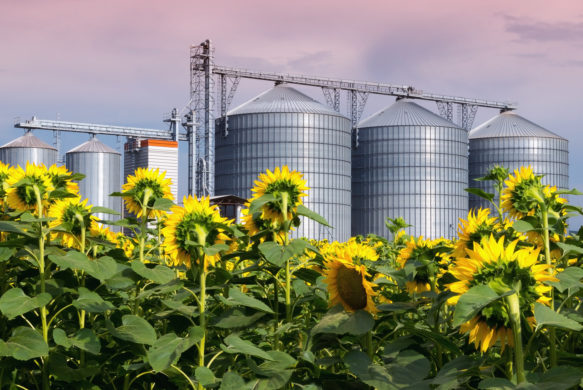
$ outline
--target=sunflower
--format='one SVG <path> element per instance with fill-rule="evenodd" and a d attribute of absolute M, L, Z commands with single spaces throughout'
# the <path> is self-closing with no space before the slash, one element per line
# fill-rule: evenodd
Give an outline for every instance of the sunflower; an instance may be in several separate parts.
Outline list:
<path fill-rule="evenodd" d="M 261 217 L 262 213 L 261 212 L 257 212 L 253 214 L 249 214 L 249 203 L 246 203 L 247 208 L 242 210 L 242 219 L 243 225 L 246 229 L 250 237 L 254 236 L 263 231 L 268 230 L 273 228 L 272 222 Z M 280 244 L 283 244 L 285 237 L 285 232 L 277 232 L 275 236 L 277 240 Z M 266 240 L 266 236 L 262 236 L 259 240 L 260 244 Z"/>
<path fill-rule="evenodd" d="M 455 296 L 448 301 L 449 304 L 456 304 L 460 296 L 476 285 L 488 285 L 499 291 L 507 291 L 519 285 L 519 297 L 521 309 L 527 317 L 532 316 L 534 302 L 547 304 L 551 301 L 547 295 L 553 288 L 542 283 L 546 281 L 558 281 L 555 277 L 549 274 L 550 265 L 537 263 L 540 249 L 525 248 L 516 250 L 519 240 L 515 240 L 506 245 L 504 236 L 497 240 L 492 234 L 480 243 L 474 243 L 474 249 L 467 251 L 467 256 L 463 258 L 457 258 L 449 271 L 458 281 L 446 285 L 449 290 L 460 295 Z M 504 300 L 498 300 L 484 308 L 471 320 L 461 326 L 460 333 L 465 333 L 469 331 L 470 342 L 474 342 L 475 346 L 484 352 L 499 340 L 503 349 L 506 344 L 513 346 L 513 341 L 509 312 Z"/>
<path fill-rule="evenodd" d="M 0 161 L 0 205 L 1 207 L 4 203 L 5 198 L 6 194 L 6 190 L 9 186 L 7 182 L 10 177 L 12 174 L 13 168 L 9 165 L 4 163 Z"/>
<path fill-rule="evenodd" d="M 373 290 L 376 285 L 368 280 L 371 276 L 367 271 L 366 267 L 362 262 L 366 260 L 371 261 L 376 261 L 378 257 L 374 251 L 372 253 L 369 251 L 370 247 L 356 243 L 348 243 L 345 245 L 334 245 L 332 249 L 326 252 L 324 265 L 325 267 L 324 274 L 326 277 L 324 281 L 328 286 L 328 290 L 330 298 L 330 307 L 341 303 L 345 310 L 352 312 L 358 310 L 363 310 L 373 313 L 378 312 L 373 301 L 373 297 L 377 295 Z"/>
<path fill-rule="evenodd" d="M 412 263 L 415 267 L 415 271 L 412 276 L 412 280 L 409 280 L 406 284 L 406 289 L 410 294 L 426 292 L 432 290 L 431 286 L 435 284 L 438 274 L 440 274 L 440 268 L 444 263 L 444 258 L 440 255 L 441 249 L 440 248 L 444 243 L 440 240 L 426 240 L 422 237 L 417 238 L 411 237 L 404 248 L 400 250 L 397 259 L 397 267 L 404 269 L 407 263 Z"/>
<path fill-rule="evenodd" d="M 72 194 L 77 195 L 79 191 L 78 184 L 70 179 L 72 174 L 65 168 L 67 167 L 54 165 L 50 166 L 47 172 L 55 189 L 61 188 Z"/>
<path fill-rule="evenodd" d="M 160 210 L 151 210 L 157 198 L 164 198 L 174 200 L 170 187 L 172 183 L 170 179 L 165 178 L 166 172 L 159 173 L 159 169 L 136 168 L 134 175 L 127 176 L 127 182 L 122 186 L 124 193 L 123 197 L 127 210 L 138 217 L 142 217 L 143 205 L 145 200 L 148 209 L 146 218 L 153 217 L 157 218 L 162 216 L 164 212 Z"/>
<path fill-rule="evenodd" d="M 91 214 L 92 205 L 87 205 L 88 199 L 81 201 L 81 197 L 67 198 L 57 200 L 49 207 L 48 216 L 54 219 L 49 222 L 50 230 L 59 227 L 64 230 L 51 233 L 51 240 L 60 239 L 63 245 L 70 248 L 81 249 L 82 245 L 82 235 L 84 235 L 83 228 L 87 233 L 97 218 Z"/>
<path fill-rule="evenodd" d="M 12 170 L 12 174 L 8 178 L 5 183 L 9 186 L 6 190 L 6 202 L 9 207 L 18 211 L 37 211 L 37 196 L 35 192 L 37 190 L 40 197 L 43 208 L 48 207 L 49 193 L 55 189 L 44 165 L 39 165 L 31 164 L 27 162 L 25 171 L 19 166 Z"/>
<path fill-rule="evenodd" d="M 521 167 L 515 170 L 513 175 L 511 174 L 505 182 L 506 186 L 502 192 L 501 198 L 502 200 L 502 208 L 514 218 L 521 219 L 527 216 L 533 216 L 538 205 L 538 201 L 533 195 L 533 191 L 542 190 L 541 176 L 535 176 L 531 167 Z"/>
<path fill-rule="evenodd" d="M 165 238 L 163 245 L 166 252 L 172 259 L 172 264 L 176 266 L 182 264 L 190 268 L 192 265 L 192 253 L 197 247 L 190 242 L 193 242 L 204 246 L 225 243 L 229 238 L 218 225 L 230 225 L 232 221 L 220 216 L 219 210 L 216 205 L 210 205 L 210 199 L 206 197 L 199 200 L 190 196 L 184 198 L 184 207 L 177 206 L 173 206 L 166 222 L 166 226 L 162 230 L 162 234 Z M 205 272 L 209 264 L 213 266 L 220 257 L 219 253 L 212 255 L 204 255 L 204 266 Z"/>
<path fill-rule="evenodd" d="M 120 232 L 115 235 L 115 238 L 114 242 L 116 246 L 116 248 L 121 249 L 123 250 L 124 254 L 128 259 L 132 259 L 133 254 L 135 247 L 134 243 L 133 243 L 132 239 L 126 236 L 122 233 Z"/>
<path fill-rule="evenodd" d="M 276 199 L 262 206 L 261 218 L 269 221 L 281 223 L 285 220 L 291 220 L 298 206 L 303 204 L 302 197 L 307 196 L 306 192 L 309 188 L 305 186 L 306 182 L 303 178 L 303 175 L 295 170 L 290 172 L 288 166 L 283 166 L 281 169 L 277 166 L 273 172 L 268 169 L 263 173 L 259 174 L 259 180 L 255 180 L 255 187 L 251 190 L 254 194 L 251 201 L 255 200 L 266 194 L 273 195 Z M 283 209 L 287 209 L 285 219 Z"/>
<path fill-rule="evenodd" d="M 99 223 L 95 221 L 93 221 L 89 229 L 90 236 L 99 240 L 112 243 L 116 243 L 116 234 L 107 227 L 103 226 Z"/>

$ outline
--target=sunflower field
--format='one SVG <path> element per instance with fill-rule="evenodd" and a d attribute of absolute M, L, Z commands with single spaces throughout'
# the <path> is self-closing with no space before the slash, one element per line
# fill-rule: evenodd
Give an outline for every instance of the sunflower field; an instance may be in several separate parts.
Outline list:
<path fill-rule="evenodd" d="M 113 221 L 99 220 L 96 215 L 115 214 L 113 210 L 93 206 L 80 197 L 77 182 L 83 178 L 61 167 L 27 164 L 26 169 L 0 164 L 0 389 L 212 389 L 229 390 L 262 389 L 572 389 L 583 385 L 583 231 L 568 233 L 568 219 L 583 212 L 566 201 L 565 196 L 579 193 L 545 186 L 529 167 L 512 172 L 497 166 L 483 180 L 492 180 L 496 194 L 467 190 L 490 201 L 491 209 L 472 210 L 459 224 L 457 239 L 428 239 L 405 235 L 406 222 L 399 218 L 387 220 L 390 240 L 374 235 L 354 237 L 343 243 L 294 238 L 294 231 L 305 217 L 326 225 L 327 221 L 302 205 L 310 190 L 301 173 L 282 167 L 260 174 L 238 225 L 222 216 L 207 198 L 185 197 L 181 206 L 175 205 L 165 173 L 141 168 L 128 178 L 120 194 L 130 217 Z"/>

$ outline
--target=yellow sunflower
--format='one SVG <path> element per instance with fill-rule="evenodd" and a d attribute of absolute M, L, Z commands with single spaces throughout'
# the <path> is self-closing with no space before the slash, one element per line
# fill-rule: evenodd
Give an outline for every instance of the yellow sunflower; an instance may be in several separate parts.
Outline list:
<path fill-rule="evenodd" d="M 242 210 L 242 221 L 243 225 L 247 231 L 249 236 L 252 237 L 261 232 L 272 228 L 272 224 L 270 220 L 266 220 L 261 217 L 262 213 L 259 212 L 252 214 L 249 213 L 249 203 L 246 203 L 247 208 Z M 276 235 L 277 242 L 283 244 L 285 237 L 285 232 L 277 232 Z M 259 240 L 260 243 L 264 242 L 267 238 L 266 236 L 262 236 Z"/>
<path fill-rule="evenodd" d="M 12 174 L 13 169 L 11 166 L 0 161 L 0 206 L 4 205 L 4 201 L 6 196 L 6 189 L 7 189 L 9 185 L 7 181 L 9 181 L 8 180 Z"/>
<path fill-rule="evenodd" d="M 467 250 L 467 256 L 463 258 L 457 258 L 449 271 L 458 281 L 446 285 L 449 290 L 460 295 L 455 296 L 448 301 L 449 304 L 456 304 L 460 296 L 476 285 L 489 285 L 498 290 L 503 289 L 510 290 L 520 282 L 520 289 L 519 293 L 521 308 L 526 317 L 532 316 L 534 302 L 549 304 L 550 298 L 546 295 L 553 289 L 542 282 L 549 281 L 558 281 L 555 277 L 549 274 L 550 266 L 546 264 L 538 264 L 538 257 L 540 250 L 530 248 L 516 249 L 519 240 L 515 240 L 506 245 L 504 235 L 498 240 L 492 235 L 479 243 L 474 243 L 474 250 Z M 512 345 L 512 335 L 509 312 L 504 300 L 498 300 L 482 309 L 475 318 L 460 327 L 460 333 L 465 333 L 469 331 L 470 342 L 472 342 L 484 352 L 499 340 L 503 348 L 505 344 Z"/>
<path fill-rule="evenodd" d="M 404 248 L 399 251 L 397 258 L 397 266 L 401 269 L 405 268 L 406 264 L 410 263 L 415 265 L 415 271 L 411 279 L 406 284 L 406 289 L 410 294 L 427 292 L 432 290 L 431 286 L 436 284 L 436 280 L 440 272 L 440 266 L 445 267 L 444 262 L 449 258 L 441 256 L 439 247 L 444 245 L 443 239 L 433 240 L 427 240 L 422 237 L 417 238 L 411 237 Z"/>
<path fill-rule="evenodd" d="M 79 190 L 77 183 L 71 180 L 72 173 L 65 168 L 67 167 L 54 165 L 50 166 L 47 172 L 55 189 L 61 188 L 72 194 L 77 195 Z"/>
<path fill-rule="evenodd" d="M 327 253 L 324 264 L 325 268 L 324 273 L 326 277 L 324 281 L 327 285 L 330 298 L 330 307 L 341 303 L 345 310 L 352 312 L 358 310 L 364 310 L 372 313 L 376 313 L 377 309 L 372 298 L 378 294 L 373 289 L 376 285 L 368 280 L 371 276 L 367 271 L 366 266 L 360 263 L 364 260 L 375 261 L 378 257 L 374 251 L 371 258 L 364 258 L 359 256 L 367 256 L 372 254 L 367 248 L 358 248 L 365 245 L 354 243 L 350 243 L 347 245 L 339 245 L 332 251 Z"/>
<path fill-rule="evenodd" d="M 515 170 L 513 175 L 511 174 L 505 182 L 506 186 L 502 192 L 501 198 L 502 200 L 502 207 L 504 211 L 509 213 L 511 217 L 519 219 L 534 215 L 538 205 L 537 200 L 532 195 L 532 191 L 542 190 L 541 176 L 535 176 L 531 167 L 521 167 Z"/>
<path fill-rule="evenodd" d="M 150 210 L 157 198 L 164 198 L 174 200 L 170 187 L 172 183 L 170 179 L 165 179 L 166 171 L 160 173 L 158 169 L 137 168 L 133 175 L 127 176 L 127 182 L 122 187 L 124 194 L 123 198 L 125 202 L 126 209 L 137 217 L 142 217 L 142 206 L 146 199 L 146 205 L 148 209 L 146 218 L 152 217 L 159 218 L 165 213 L 160 210 Z"/>
<path fill-rule="evenodd" d="M 59 238 L 63 245 L 70 248 L 81 249 L 83 229 L 87 233 L 97 218 L 91 214 L 92 205 L 87 205 L 88 199 L 81 201 L 80 197 L 75 198 L 66 198 L 57 200 L 49 207 L 48 216 L 54 219 L 49 222 L 50 229 L 60 228 L 65 231 L 57 231 L 51 233 L 51 239 L 55 240 Z"/>
<path fill-rule="evenodd" d="M 165 239 L 163 245 L 166 253 L 171 257 L 173 265 L 178 265 L 183 264 L 189 268 L 192 266 L 192 256 L 193 252 L 197 247 L 191 243 L 202 245 L 212 245 L 224 243 L 230 239 L 217 224 L 230 225 L 233 221 L 221 216 L 216 205 L 210 205 L 210 199 L 206 197 L 199 200 L 190 196 L 184 198 L 184 207 L 177 206 L 173 206 L 166 222 L 166 226 L 162 230 L 162 234 Z M 204 255 L 204 268 L 206 272 L 209 264 L 213 266 L 220 257 L 219 253 L 212 255 Z"/>
<path fill-rule="evenodd" d="M 291 220 L 298 206 L 303 204 L 302 197 L 307 196 L 306 192 L 308 188 L 302 174 L 294 170 L 290 172 L 288 166 L 283 166 L 281 169 L 277 166 L 272 173 L 269 169 L 264 173 L 259 174 L 259 180 L 255 181 L 255 187 L 251 190 L 254 194 L 251 201 L 259 198 L 264 195 L 269 194 L 274 196 L 276 200 L 266 203 L 262 208 L 261 219 L 282 223 L 284 219 Z M 284 218 L 283 209 L 287 210 L 286 218 Z"/>
<path fill-rule="evenodd" d="M 9 207 L 18 211 L 37 211 L 37 196 L 35 191 L 38 191 L 43 209 L 48 206 L 50 192 L 55 189 L 44 165 L 39 165 L 31 164 L 27 162 L 25 171 L 19 166 L 11 171 L 12 173 L 5 182 L 9 186 L 6 190 L 6 202 Z"/>
<path fill-rule="evenodd" d="M 132 239 L 126 236 L 122 233 L 120 232 L 115 235 L 115 238 L 114 243 L 116 244 L 116 248 L 121 249 L 122 249 L 125 255 L 128 259 L 132 259 L 135 246 Z"/>
<path fill-rule="evenodd" d="M 110 230 L 110 229 L 95 221 L 93 221 L 89 229 L 90 236 L 99 240 L 114 243 L 116 242 L 116 234 Z"/>

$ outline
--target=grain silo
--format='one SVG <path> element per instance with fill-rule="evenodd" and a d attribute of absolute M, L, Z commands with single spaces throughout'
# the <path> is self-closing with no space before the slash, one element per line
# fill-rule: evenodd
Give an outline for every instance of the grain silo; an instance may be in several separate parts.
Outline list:
<path fill-rule="evenodd" d="M 344 241 L 350 237 L 351 189 L 351 124 L 348 118 L 293 88 L 280 84 L 236 108 L 228 113 L 228 126 L 225 131 L 224 118 L 217 119 L 215 143 L 215 192 L 219 195 L 235 195 L 246 198 L 251 197 L 251 190 L 259 173 L 285 165 L 304 174 L 309 190 L 304 202 L 307 207 L 323 216 L 334 229 L 330 229 L 304 218 L 296 236 L 319 239 L 326 239 Z"/>
<path fill-rule="evenodd" d="M 25 168 L 27 162 L 33 163 L 38 165 L 43 163 L 47 168 L 57 162 L 57 149 L 40 140 L 28 130 L 24 135 L 0 147 L 0 161 L 15 167 L 18 166 Z"/>
<path fill-rule="evenodd" d="M 496 165 L 501 165 L 513 171 L 522 166 L 531 166 L 535 174 L 544 176 L 542 180 L 544 184 L 550 184 L 562 189 L 568 188 L 568 140 L 522 117 L 511 111 L 507 111 L 498 115 L 470 131 L 469 136 L 470 155 L 469 160 L 469 186 L 493 193 L 494 189 L 490 181 L 474 181 L 474 179 L 485 176 L 490 168 Z M 470 208 L 491 207 L 490 202 L 470 194 Z"/>
<path fill-rule="evenodd" d="M 402 217 L 411 227 L 406 230 L 410 234 L 428 238 L 451 237 L 455 235 L 459 218 L 467 215 L 468 197 L 465 190 L 468 180 L 468 136 L 467 131 L 411 101 L 399 100 L 394 104 L 359 123 L 358 143 L 352 154 L 352 235 L 372 233 L 388 238 L 389 232 L 385 225 L 386 218 Z"/>
<path fill-rule="evenodd" d="M 120 162 L 121 154 L 115 150 L 104 144 L 93 136 L 90 140 L 72 149 L 66 153 L 66 166 L 69 171 L 76 173 L 80 173 L 87 176 L 79 182 L 79 191 L 83 199 L 88 197 L 90 205 L 110 208 L 121 214 L 121 198 L 108 196 L 112 193 L 121 191 Z M 97 218 L 109 220 L 118 220 L 119 216 L 107 214 L 96 214 Z"/>

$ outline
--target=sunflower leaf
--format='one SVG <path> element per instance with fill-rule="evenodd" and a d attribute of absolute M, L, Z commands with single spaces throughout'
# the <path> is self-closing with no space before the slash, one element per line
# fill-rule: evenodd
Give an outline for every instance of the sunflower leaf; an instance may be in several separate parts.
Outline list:
<path fill-rule="evenodd" d="M 561 314 L 556 312 L 550 308 L 540 303 L 536 302 L 534 308 L 534 314 L 537 325 L 537 330 L 545 326 L 550 326 L 579 331 L 583 330 L 583 326 L 577 322 Z"/>
<path fill-rule="evenodd" d="M 222 349 L 229 354 L 240 353 L 261 358 L 265 360 L 275 360 L 267 352 L 259 348 L 252 343 L 248 341 L 242 339 L 235 334 L 231 334 L 224 339 L 225 345 L 221 345 Z"/>
<path fill-rule="evenodd" d="M 157 339 L 156 332 L 150 323 L 143 318 L 133 315 L 124 315 L 122 318 L 122 325 L 114 329 L 109 329 L 113 336 L 128 341 L 140 344 L 144 344 L 153 345 Z"/>
<path fill-rule="evenodd" d="M 494 198 L 494 194 L 490 193 L 488 193 L 478 188 L 466 188 L 465 191 L 471 194 L 478 196 L 487 200 L 492 201 Z"/>
<path fill-rule="evenodd" d="M 155 210 L 158 210 L 169 211 L 171 207 L 175 205 L 170 199 L 164 198 L 157 198 L 154 202 L 153 206 L 151 208 Z"/>
<path fill-rule="evenodd" d="M 563 292 L 568 289 L 575 288 L 579 289 L 579 288 L 583 287 L 583 283 L 581 281 L 583 278 L 583 269 L 576 267 L 569 267 L 555 276 L 560 280 L 557 282 L 547 282 L 547 284 L 551 285 L 561 292 Z"/>
<path fill-rule="evenodd" d="M 460 297 L 455 309 L 452 326 L 457 327 L 473 318 L 479 311 L 491 303 L 515 292 L 512 290 L 500 295 L 487 285 L 478 285 L 470 289 Z"/>
<path fill-rule="evenodd" d="M 537 229 L 531 224 L 526 221 L 522 220 L 516 220 L 515 222 L 514 220 L 512 227 L 518 232 L 523 233 L 535 230 Z"/>
<path fill-rule="evenodd" d="M 9 221 L 0 221 L 0 231 L 5 232 L 17 233 L 23 235 L 30 237 L 34 237 L 34 235 L 30 233 L 29 233 L 23 229 L 26 225 L 17 222 Z"/>
<path fill-rule="evenodd" d="M 249 307 L 268 313 L 273 313 L 273 310 L 271 308 L 261 301 L 245 294 L 235 287 L 231 287 L 229 290 L 229 298 L 225 299 L 225 303 L 230 306 L 237 305 Z"/>
<path fill-rule="evenodd" d="M 298 215 L 306 217 L 319 223 L 327 227 L 333 228 L 326 220 L 325 218 L 313 211 L 309 209 L 303 205 L 298 205 L 297 208 L 297 213 Z"/>
<path fill-rule="evenodd" d="M 270 202 L 272 202 L 276 200 L 276 198 L 271 194 L 266 194 L 252 201 L 250 205 L 249 206 L 249 213 L 250 215 L 254 214 L 259 211 L 260 211 L 261 207 Z"/>
<path fill-rule="evenodd" d="M 0 356 L 10 356 L 18 360 L 28 360 L 39 357 L 48 355 L 49 349 L 41 334 L 37 330 L 27 327 L 17 327 L 13 332 L 9 340 L 5 342 L 0 339 Z"/>
<path fill-rule="evenodd" d="M 371 330 L 374 326 L 374 320 L 371 314 L 365 311 L 361 310 L 351 313 L 344 311 L 343 306 L 339 304 L 330 309 L 314 327 L 310 333 L 313 335 L 320 333 L 343 334 L 362 335 Z"/>
<path fill-rule="evenodd" d="M 229 249 L 229 245 L 225 244 L 215 244 L 215 245 L 208 247 L 203 247 L 203 249 L 204 253 L 208 256 L 213 256 L 222 251 L 225 251 Z"/>
<path fill-rule="evenodd" d="M 134 272 L 141 276 L 154 282 L 158 284 L 165 284 L 171 281 L 177 277 L 174 271 L 168 267 L 159 264 L 152 268 L 149 268 L 139 260 L 136 260 L 131 263 L 131 267 Z"/>
<path fill-rule="evenodd" d="M 275 265 L 280 267 L 289 259 L 294 256 L 303 254 L 309 244 L 306 240 L 297 239 L 292 241 L 287 245 L 283 246 L 273 241 L 265 242 L 259 245 L 259 249 L 267 261 Z"/>
<path fill-rule="evenodd" d="M 99 206 L 95 206 L 91 208 L 91 212 L 94 214 L 100 213 L 116 215 L 121 215 L 120 213 L 110 208 L 103 207 Z"/>
<path fill-rule="evenodd" d="M 52 297 L 49 293 L 42 293 L 32 298 L 26 295 L 22 289 L 18 288 L 12 288 L 5 292 L 0 299 L 0 311 L 9 319 L 11 319 L 49 303 Z"/>
<path fill-rule="evenodd" d="M 72 305 L 78 309 L 84 310 L 90 313 L 102 313 L 115 308 L 114 305 L 109 302 L 104 300 L 98 293 L 89 290 L 83 287 L 79 287 L 78 291 L 79 295 L 78 299 L 77 299 L 72 302 Z"/>

